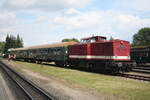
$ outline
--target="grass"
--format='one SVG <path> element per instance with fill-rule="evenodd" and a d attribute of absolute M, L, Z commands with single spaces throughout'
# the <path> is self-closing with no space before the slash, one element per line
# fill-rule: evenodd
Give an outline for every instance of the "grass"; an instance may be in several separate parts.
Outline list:
<path fill-rule="evenodd" d="M 123 78 L 106 75 L 91 73 L 78 71 L 76 70 L 62 68 L 50 66 L 37 64 L 22 62 L 16 62 L 17 64 L 24 65 L 24 67 L 33 71 L 52 76 L 70 83 L 72 84 L 79 85 L 82 87 L 86 87 L 90 89 L 93 89 L 99 92 L 100 93 L 108 94 L 123 98 L 127 99 L 128 100 L 150 100 L 150 83 L 146 82 L 142 82 L 133 80 L 127 80 Z"/>

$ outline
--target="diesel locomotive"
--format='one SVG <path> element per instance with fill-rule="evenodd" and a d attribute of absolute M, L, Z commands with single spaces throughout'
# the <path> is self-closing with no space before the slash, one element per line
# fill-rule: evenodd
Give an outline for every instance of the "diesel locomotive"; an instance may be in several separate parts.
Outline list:
<path fill-rule="evenodd" d="M 106 37 L 100 36 L 91 36 L 93 37 L 86 38 L 80 39 L 82 40 L 78 43 L 79 42 L 66 42 L 51 44 L 47 45 L 35 46 L 25 48 L 21 48 L 11 49 L 9 50 L 10 54 L 11 54 L 15 55 L 15 59 L 23 60 L 25 61 L 40 62 L 44 61 L 45 62 L 55 62 L 56 65 L 60 65 L 70 67 L 85 67 L 89 69 L 107 70 L 114 73 L 125 72 L 129 71 L 134 67 L 136 66 L 136 63 L 130 60 L 130 45 L 128 41 L 120 40 L 106 40 Z"/>

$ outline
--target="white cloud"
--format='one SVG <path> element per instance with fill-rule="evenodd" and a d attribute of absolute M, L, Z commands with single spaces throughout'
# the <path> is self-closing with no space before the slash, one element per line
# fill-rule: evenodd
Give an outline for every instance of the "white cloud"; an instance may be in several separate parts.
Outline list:
<path fill-rule="evenodd" d="M 28 10 L 35 9 L 45 10 L 52 11 L 61 10 L 67 8 L 79 8 L 84 6 L 88 4 L 91 0 L 5 0 L 5 1 L 2 6 L 4 9 L 15 10 L 21 10 L 24 9 L 22 10 L 30 9 Z"/>
<path fill-rule="evenodd" d="M 150 0 L 116 0 L 116 4 L 118 7 L 126 9 L 126 8 L 133 9 L 139 11 L 150 11 Z"/>
<path fill-rule="evenodd" d="M 66 15 L 73 16 L 77 14 L 81 14 L 81 12 L 75 9 L 71 8 L 72 9 L 68 9 L 68 10 L 64 12 L 65 17 Z"/>
<path fill-rule="evenodd" d="M 0 40 L 4 40 L 4 38 L 6 35 L 7 34 L 11 33 L 9 32 L 14 32 L 15 30 L 14 31 L 15 26 L 17 23 L 17 21 L 15 13 L 11 12 L 0 12 L 0 32 L 1 36 Z"/>
<path fill-rule="evenodd" d="M 14 13 L 10 12 L 0 12 L 0 27 L 6 27 L 11 25 L 15 23 L 16 19 L 16 15 Z"/>
<path fill-rule="evenodd" d="M 1 13 L 0 20 L 2 24 L 0 24 L 0 33 L 6 33 L 2 35 L 4 36 L 3 37 L 8 33 L 12 33 L 15 35 L 19 33 L 23 38 L 27 45 L 35 45 L 45 43 L 56 42 L 60 41 L 64 38 L 77 38 L 79 39 L 87 36 L 88 37 L 94 34 L 95 35 L 101 35 L 109 37 L 112 36 L 115 38 L 131 41 L 132 39 L 133 34 L 137 32 L 140 28 L 145 27 L 150 27 L 150 18 L 142 18 L 130 14 L 126 14 L 118 12 L 118 13 L 114 11 L 92 11 L 82 12 L 75 9 L 71 8 L 62 13 L 60 13 L 56 15 L 51 16 L 51 14 L 44 16 L 46 15 L 40 15 L 33 20 L 32 21 L 24 20 L 17 19 L 15 14 L 13 13 Z"/>
<path fill-rule="evenodd" d="M 71 30 L 74 29 L 80 29 L 89 27 L 94 25 L 95 27 L 94 23 L 95 24 L 99 23 L 96 21 L 101 20 L 101 16 L 96 12 L 80 13 L 82 12 L 76 11 L 74 9 L 75 13 L 73 12 L 69 13 L 68 12 L 63 14 L 63 16 L 59 16 L 54 19 L 54 23 L 55 22 L 59 24 L 62 24 L 67 26 L 66 28 L 70 29 L 71 28 Z M 73 15 L 75 16 L 69 16 L 70 14 Z M 70 10 L 68 11 L 70 12 Z M 70 28 L 68 28 L 69 26 Z M 79 13 L 76 13 L 77 12 Z"/>
<path fill-rule="evenodd" d="M 133 34 L 139 29 L 143 27 L 150 27 L 150 18 L 141 18 L 137 16 L 120 13 L 116 13 L 115 11 L 105 11 L 107 12 L 99 11 L 87 11 L 89 12 L 81 13 L 77 13 L 77 14 L 73 16 L 69 16 L 67 12 L 66 17 L 63 13 L 63 16 L 56 17 L 54 21 L 58 24 L 60 24 L 63 26 L 65 26 L 65 30 L 71 32 L 79 32 L 90 33 L 88 32 L 97 33 L 101 33 L 102 35 L 111 36 L 111 35 L 117 38 L 125 39 L 127 40 L 131 40 Z"/>
<path fill-rule="evenodd" d="M 4 39 L 5 35 L 9 33 L 15 35 L 19 33 L 22 38 L 23 36 L 24 42 L 25 40 L 26 45 L 35 45 L 45 43 L 56 42 L 60 41 L 64 38 L 82 38 L 87 36 L 96 35 L 101 35 L 109 37 L 112 36 L 115 38 L 118 38 L 126 40 L 131 41 L 132 37 L 133 34 L 137 32 L 140 28 L 145 27 L 150 27 L 150 18 L 148 17 L 138 17 L 142 15 L 134 15 L 131 13 L 118 12 L 115 10 L 103 10 L 97 9 L 97 12 L 96 10 L 82 11 L 76 9 L 81 8 L 83 7 L 92 1 L 93 0 L 4 0 L 4 1 L 1 6 L 2 9 L 0 11 L 5 10 L 2 12 L 0 12 L 0 40 Z M 148 11 L 150 10 L 150 6 L 148 6 L 149 2 L 149 0 L 145 0 L 141 2 L 140 0 L 135 0 L 131 1 L 127 0 L 114 0 L 119 3 L 117 7 L 130 8 L 138 10 Z M 35 17 L 33 18 L 28 19 L 28 15 L 32 15 Z M 25 14 L 23 15 L 20 18 L 20 14 Z M 48 12 L 43 12 L 46 10 Z"/>

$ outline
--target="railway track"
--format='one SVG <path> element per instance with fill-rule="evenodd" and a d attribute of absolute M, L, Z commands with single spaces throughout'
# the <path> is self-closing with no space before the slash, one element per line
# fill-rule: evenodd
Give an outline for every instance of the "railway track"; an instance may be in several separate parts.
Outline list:
<path fill-rule="evenodd" d="M 144 67 L 150 67 L 150 64 L 141 64 L 137 66 Z"/>
<path fill-rule="evenodd" d="M 150 74 L 150 70 L 137 69 L 134 68 L 133 70 L 132 68 L 132 72 L 144 73 L 145 74 Z"/>
<path fill-rule="evenodd" d="M 123 77 L 128 78 L 139 80 L 147 81 L 150 82 L 150 77 L 148 76 L 137 75 L 133 74 L 135 75 L 131 74 L 120 74 L 119 76 Z"/>
<path fill-rule="evenodd" d="M 54 100 L 54 98 L 49 94 L 43 90 L 33 83 L 29 81 L 15 71 L 13 70 L 12 69 L 1 62 L 0 63 L 0 67 L 9 78 L 14 82 L 15 82 L 15 83 L 17 86 L 18 87 L 22 90 L 25 95 L 27 96 L 26 99 L 22 98 L 22 100 Z"/>
<path fill-rule="evenodd" d="M 141 73 L 150 74 L 150 67 L 144 65 L 140 65 L 131 70 L 134 72 L 138 72 Z"/>
<path fill-rule="evenodd" d="M 148 70 L 150 71 L 150 67 L 136 67 L 133 69 L 137 69 Z"/>

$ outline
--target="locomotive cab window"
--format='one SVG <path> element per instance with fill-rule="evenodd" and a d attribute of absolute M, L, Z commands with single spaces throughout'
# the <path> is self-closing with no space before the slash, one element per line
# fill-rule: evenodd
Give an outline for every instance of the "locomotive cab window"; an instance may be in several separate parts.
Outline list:
<path fill-rule="evenodd" d="M 96 42 L 96 38 L 94 37 L 95 38 L 84 39 L 79 42 L 83 43 L 91 43 Z"/>

